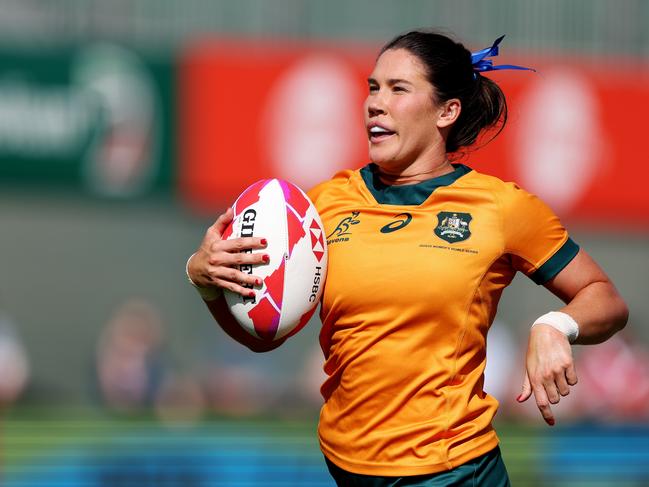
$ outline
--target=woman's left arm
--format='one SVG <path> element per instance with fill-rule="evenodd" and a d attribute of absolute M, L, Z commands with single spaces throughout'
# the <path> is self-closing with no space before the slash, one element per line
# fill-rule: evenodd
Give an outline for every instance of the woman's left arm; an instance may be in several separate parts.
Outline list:
<path fill-rule="evenodd" d="M 627 306 L 608 277 L 595 261 L 585 251 L 580 250 L 573 260 L 558 274 L 544 286 L 565 302 L 566 306 L 557 310 L 568 315 L 578 324 L 578 335 L 573 344 L 594 344 L 603 342 L 626 325 L 628 314 Z M 526 400 L 534 393 L 537 405 L 546 422 L 551 426 L 555 422 L 550 405 L 558 403 L 561 397 L 569 394 L 571 386 L 575 385 L 577 381 L 570 344 L 565 333 L 548 324 L 543 324 L 541 319 L 530 331 L 526 361 L 526 374 L 522 391 L 517 399 L 520 403 Z"/>

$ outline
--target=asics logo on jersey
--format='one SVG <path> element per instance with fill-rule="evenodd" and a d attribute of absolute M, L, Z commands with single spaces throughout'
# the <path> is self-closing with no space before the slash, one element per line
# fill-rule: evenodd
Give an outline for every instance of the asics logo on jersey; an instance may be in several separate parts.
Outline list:
<path fill-rule="evenodd" d="M 353 211 L 350 217 L 343 218 L 338 224 L 334 230 L 327 236 L 327 244 L 330 244 L 343 241 L 348 241 L 349 239 L 348 235 L 351 235 L 350 226 L 360 223 L 358 217 L 360 213 L 359 211 Z"/>
<path fill-rule="evenodd" d="M 391 222 L 382 227 L 380 230 L 381 233 L 391 233 L 404 227 L 408 225 L 412 219 L 412 215 L 409 213 L 402 213 L 394 216 L 401 219 Z"/>

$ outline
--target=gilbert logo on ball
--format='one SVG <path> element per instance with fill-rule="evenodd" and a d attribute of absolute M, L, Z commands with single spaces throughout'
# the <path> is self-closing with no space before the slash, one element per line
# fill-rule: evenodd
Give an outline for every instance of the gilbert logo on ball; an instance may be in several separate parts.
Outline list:
<path fill-rule="evenodd" d="M 327 267 L 327 250 L 322 222 L 312 202 L 298 187 L 286 181 L 277 179 L 265 179 L 252 184 L 237 199 L 233 206 L 234 212 L 233 222 L 225 231 L 223 238 L 255 237 L 266 238 L 268 243 L 267 248 L 253 251 L 267 253 L 271 257 L 268 264 L 239 266 L 242 272 L 258 276 L 263 280 L 262 289 L 254 288 L 255 296 L 251 298 L 225 290 L 225 297 L 232 314 L 241 326 L 251 335 L 266 340 L 275 340 L 297 332 L 305 325 L 314 313 L 323 291 Z"/>

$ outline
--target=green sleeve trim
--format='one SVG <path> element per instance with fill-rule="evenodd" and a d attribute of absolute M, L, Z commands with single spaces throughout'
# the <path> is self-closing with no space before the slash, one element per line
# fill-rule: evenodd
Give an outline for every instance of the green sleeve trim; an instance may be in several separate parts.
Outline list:
<path fill-rule="evenodd" d="M 535 283 L 540 285 L 544 284 L 556 276 L 577 254 L 579 250 L 579 246 L 569 237 L 559 250 L 538 269 L 529 276 Z"/>

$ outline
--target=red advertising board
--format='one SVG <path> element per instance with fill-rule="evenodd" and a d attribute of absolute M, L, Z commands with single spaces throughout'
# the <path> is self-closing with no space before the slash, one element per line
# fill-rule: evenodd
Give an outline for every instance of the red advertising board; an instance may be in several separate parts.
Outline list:
<path fill-rule="evenodd" d="M 180 77 L 180 187 L 183 200 L 196 211 L 213 213 L 223 209 L 250 183 L 265 177 L 284 177 L 305 189 L 332 176 L 339 169 L 367 164 L 367 142 L 363 124 L 362 106 L 376 51 L 365 46 L 213 40 L 191 44 L 183 54 Z M 649 192 L 643 188 L 649 172 L 649 150 L 643 140 L 649 124 L 645 118 L 649 110 L 649 66 L 607 59 L 603 64 L 554 56 L 529 60 L 519 55 L 502 61 L 535 66 L 539 73 L 506 71 L 489 74 L 505 91 L 511 111 L 505 130 L 484 148 L 464 155 L 461 161 L 481 171 L 512 180 L 546 200 L 566 220 L 609 226 L 612 220 L 633 228 L 649 227 Z"/>
<path fill-rule="evenodd" d="M 261 178 L 280 177 L 295 183 L 304 189 L 330 177 L 339 169 L 357 165 L 366 158 L 367 144 L 363 122 L 362 105 L 366 90 L 366 79 L 372 64 L 372 54 L 370 50 L 327 47 L 311 45 L 217 42 L 195 44 L 186 51 L 181 63 L 180 82 L 180 188 L 184 198 L 194 209 L 211 211 L 228 205 L 249 184 Z"/>
<path fill-rule="evenodd" d="M 649 146 L 644 142 L 649 124 L 646 115 L 649 111 L 649 63 L 641 67 L 625 63 L 609 61 L 600 65 L 583 61 L 553 58 L 538 61 L 539 75 L 519 76 L 503 73 L 496 75 L 507 96 L 510 107 L 510 118 L 503 134 L 470 157 L 471 165 L 481 171 L 494 174 L 506 180 L 513 180 L 543 198 L 567 221 L 607 227 L 615 220 L 618 231 L 649 227 L 649 193 L 644 186 L 649 176 Z"/>

